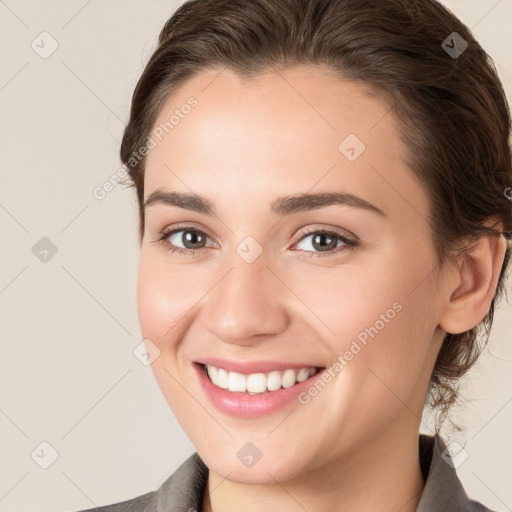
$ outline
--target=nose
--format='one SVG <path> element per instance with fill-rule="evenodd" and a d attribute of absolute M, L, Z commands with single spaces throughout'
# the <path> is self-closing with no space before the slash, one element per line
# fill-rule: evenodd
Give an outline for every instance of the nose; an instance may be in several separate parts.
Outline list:
<path fill-rule="evenodd" d="M 208 294 L 204 312 L 207 329 L 225 342 L 240 345 L 251 345 L 255 339 L 278 334 L 285 330 L 289 322 L 289 313 L 286 307 L 287 288 L 283 284 L 267 266 L 267 259 L 262 255 L 250 264 L 245 261 L 235 253 L 228 263 L 229 268 L 222 278 Z"/>

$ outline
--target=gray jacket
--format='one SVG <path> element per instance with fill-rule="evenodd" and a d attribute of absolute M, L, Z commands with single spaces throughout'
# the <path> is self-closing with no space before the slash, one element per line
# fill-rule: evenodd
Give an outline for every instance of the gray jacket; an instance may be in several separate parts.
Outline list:
<path fill-rule="evenodd" d="M 431 436 L 419 434 L 420 465 L 425 485 L 419 504 L 415 512 L 493 512 L 480 503 L 469 499 L 458 477 L 451 458 L 447 457 L 446 446 L 442 438 L 437 435 Z M 208 475 L 208 469 L 196 451 L 179 466 L 177 470 L 165 481 L 157 491 L 153 491 L 126 501 L 97 508 L 85 510 L 80 512 L 201 512 L 203 493 L 205 489 Z"/>

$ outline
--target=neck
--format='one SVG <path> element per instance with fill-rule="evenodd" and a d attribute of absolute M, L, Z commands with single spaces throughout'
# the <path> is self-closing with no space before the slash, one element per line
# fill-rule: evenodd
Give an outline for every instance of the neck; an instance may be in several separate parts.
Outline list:
<path fill-rule="evenodd" d="M 378 510 L 382 512 L 415 512 L 423 491 L 424 485 L 419 459 L 419 425 L 416 423 L 405 431 L 402 423 L 401 428 L 393 427 L 368 440 L 362 442 L 349 453 L 333 460 L 313 472 L 303 473 L 298 477 L 291 480 L 265 485 L 232 482 L 210 470 L 204 495 L 202 512 L 237 512 L 241 510 L 248 512 L 266 510 L 270 512 L 286 510 L 301 512 L 322 512 L 326 510 L 343 510 L 343 512 L 360 512 L 364 510 Z"/>

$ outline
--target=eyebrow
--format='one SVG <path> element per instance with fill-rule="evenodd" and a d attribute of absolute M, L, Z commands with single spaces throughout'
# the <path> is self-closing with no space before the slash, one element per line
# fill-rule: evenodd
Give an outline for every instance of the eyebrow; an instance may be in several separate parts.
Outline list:
<path fill-rule="evenodd" d="M 312 210 L 334 205 L 343 205 L 358 208 L 372 212 L 384 217 L 387 215 L 379 208 L 366 200 L 352 194 L 343 192 L 337 192 L 335 193 L 309 193 L 280 197 L 274 200 L 270 206 L 270 212 L 282 216 L 304 211 Z M 156 204 L 162 204 L 170 206 L 175 206 L 210 216 L 217 216 L 214 205 L 206 198 L 200 195 L 192 193 L 169 192 L 159 189 L 151 194 L 144 202 L 144 209 Z"/>

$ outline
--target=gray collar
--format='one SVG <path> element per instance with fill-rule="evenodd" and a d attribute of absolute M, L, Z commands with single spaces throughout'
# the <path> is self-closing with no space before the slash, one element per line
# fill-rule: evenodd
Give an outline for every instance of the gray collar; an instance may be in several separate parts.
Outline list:
<path fill-rule="evenodd" d="M 478 502 L 469 499 L 447 454 L 445 443 L 439 435 L 431 436 L 424 434 L 419 434 L 420 464 L 425 484 L 416 512 L 436 512 L 449 510 L 451 512 L 493 512 Z M 196 451 L 179 466 L 177 470 L 164 482 L 157 492 L 156 497 L 157 512 L 189 512 L 192 507 L 197 512 L 201 511 L 203 494 L 207 484 L 208 468 Z"/>
<path fill-rule="evenodd" d="M 493 512 L 480 503 L 469 499 L 455 470 L 456 458 L 452 459 L 444 441 L 439 435 L 431 436 L 420 434 L 420 461 L 422 465 L 430 462 L 424 489 L 419 503 L 416 512 L 434 512 L 445 510 L 452 512 Z M 429 450 L 433 455 L 428 455 Z"/>

